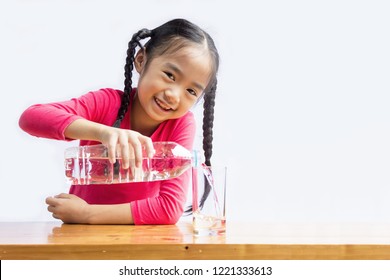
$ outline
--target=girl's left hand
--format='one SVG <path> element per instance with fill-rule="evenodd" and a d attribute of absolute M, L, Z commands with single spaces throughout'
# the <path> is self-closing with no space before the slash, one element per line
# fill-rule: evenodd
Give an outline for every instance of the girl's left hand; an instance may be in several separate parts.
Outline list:
<path fill-rule="evenodd" d="M 71 194 L 61 193 L 61 194 L 51 197 L 46 198 L 46 203 L 49 205 L 47 209 L 51 212 L 53 217 L 61 220 L 65 223 L 88 223 L 89 216 L 88 211 L 90 205 L 82 199 L 76 196 Z"/>

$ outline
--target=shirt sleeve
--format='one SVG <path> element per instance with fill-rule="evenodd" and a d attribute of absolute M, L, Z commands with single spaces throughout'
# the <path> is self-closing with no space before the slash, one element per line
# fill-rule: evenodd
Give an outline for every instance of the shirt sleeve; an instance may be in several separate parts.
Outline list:
<path fill-rule="evenodd" d="M 19 120 L 19 125 L 21 129 L 33 136 L 61 140 L 67 140 L 64 134 L 65 129 L 74 121 L 78 119 L 85 119 L 104 124 L 111 125 L 108 121 L 116 117 L 111 115 L 117 112 L 120 105 L 120 101 L 121 97 L 119 91 L 111 89 L 101 89 L 101 90 L 90 92 L 78 98 L 74 98 L 67 101 L 32 105 L 23 112 Z"/>
<path fill-rule="evenodd" d="M 134 222 L 136 225 L 149 224 L 175 224 L 179 219 L 182 216 L 186 200 L 191 177 L 191 169 L 189 169 L 180 176 L 169 180 L 165 180 L 161 182 L 160 190 L 157 196 L 141 200 L 136 200 L 131 203 L 131 208 Z M 167 136 L 165 141 L 173 141 L 181 145 L 189 150 L 192 150 L 196 127 L 194 118 L 192 113 L 189 113 L 186 117 L 181 120 L 179 124 L 176 124 L 174 128 L 165 127 L 164 132 Z"/>

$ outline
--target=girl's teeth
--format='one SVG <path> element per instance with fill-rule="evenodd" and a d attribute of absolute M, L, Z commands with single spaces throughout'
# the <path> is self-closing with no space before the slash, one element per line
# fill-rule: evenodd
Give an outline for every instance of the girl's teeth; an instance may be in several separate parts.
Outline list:
<path fill-rule="evenodd" d="M 170 108 L 165 106 L 164 107 L 164 103 L 163 105 L 157 98 L 155 99 L 158 105 L 165 110 L 170 110 Z"/>

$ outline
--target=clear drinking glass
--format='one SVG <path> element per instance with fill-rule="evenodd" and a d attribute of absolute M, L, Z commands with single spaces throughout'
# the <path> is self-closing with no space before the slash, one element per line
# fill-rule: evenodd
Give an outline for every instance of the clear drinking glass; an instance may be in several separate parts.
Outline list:
<path fill-rule="evenodd" d="M 212 166 L 212 167 L 203 165 L 197 168 L 193 167 L 192 170 L 192 198 L 193 220 L 193 233 L 197 236 L 211 236 L 224 234 L 226 230 L 226 217 L 225 213 L 226 207 L 226 184 L 227 168 L 224 166 Z"/>

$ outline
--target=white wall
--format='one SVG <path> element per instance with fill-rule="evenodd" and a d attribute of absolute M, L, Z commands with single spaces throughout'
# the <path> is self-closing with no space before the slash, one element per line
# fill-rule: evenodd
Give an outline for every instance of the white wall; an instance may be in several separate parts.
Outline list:
<path fill-rule="evenodd" d="M 390 51 L 390 39 L 388 31 L 390 24 L 390 4 L 386 1 L 250 1 L 200 0 L 130 1 L 20 0 L 0 2 L 0 61 L 1 105 L 0 221 L 31 221 L 52 220 L 44 202 L 45 197 L 67 191 L 63 170 L 63 149 L 77 142 L 67 143 L 35 138 L 21 131 L 18 126 L 18 119 L 23 110 L 33 103 L 65 100 L 102 87 L 122 88 L 124 59 L 128 41 L 133 33 L 143 27 L 153 28 L 174 17 L 187 18 L 203 27 L 215 38 L 222 59 L 216 108 L 214 162 L 224 163 L 229 166 L 228 195 L 228 215 L 230 220 L 293 222 L 357 222 L 362 221 L 385 222 L 390 220 Z"/>

